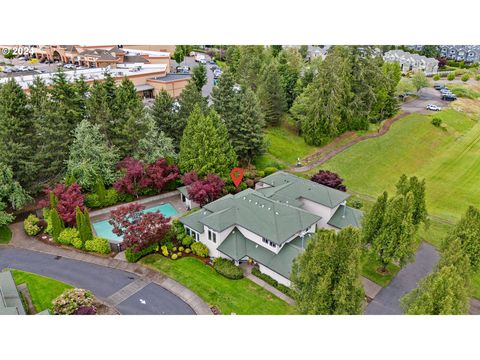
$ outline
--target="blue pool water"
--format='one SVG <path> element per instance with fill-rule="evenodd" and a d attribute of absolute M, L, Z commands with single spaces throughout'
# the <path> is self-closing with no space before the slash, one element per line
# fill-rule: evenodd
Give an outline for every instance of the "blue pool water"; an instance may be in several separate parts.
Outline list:
<path fill-rule="evenodd" d="M 92 224 L 97 236 L 105 238 L 112 241 L 118 242 L 122 242 L 123 238 L 113 233 L 113 226 L 109 222 L 108 223 L 109 219 L 97 222 Z M 156 212 L 160 213 L 166 217 L 170 217 L 177 214 L 176 209 L 169 203 L 164 204 L 145 209 L 142 211 L 143 213 Z"/>

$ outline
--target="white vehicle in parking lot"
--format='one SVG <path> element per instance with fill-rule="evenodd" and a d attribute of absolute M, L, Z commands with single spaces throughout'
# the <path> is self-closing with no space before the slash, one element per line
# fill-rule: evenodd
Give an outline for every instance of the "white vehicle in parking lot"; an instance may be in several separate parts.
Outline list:
<path fill-rule="evenodd" d="M 426 108 L 427 110 L 436 111 L 440 111 L 441 109 L 442 108 L 438 106 L 433 104 L 428 104 Z"/>

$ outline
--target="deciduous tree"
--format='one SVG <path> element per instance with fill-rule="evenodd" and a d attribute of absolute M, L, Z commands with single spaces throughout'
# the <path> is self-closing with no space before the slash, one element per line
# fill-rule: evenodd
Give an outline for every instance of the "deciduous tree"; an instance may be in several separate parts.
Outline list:
<path fill-rule="evenodd" d="M 13 173 L 10 167 L 0 162 L 0 201 L 8 203 L 13 209 L 20 209 L 25 205 L 32 199 L 26 192 L 22 187 L 19 182 L 14 179 Z"/>
<path fill-rule="evenodd" d="M 338 232 L 321 230 L 309 239 L 306 249 L 294 260 L 291 277 L 293 288 L 297 291 L 296 302 L 297 308 L 301 314 L 357 314 L 361 313 L 364 293 L 360 278 L 360 259 L 361 249 L 359 230 L 349 227 Z"/>
<path fill-rule="evenodd" d="M 315 174 L 311 177 L 311 181 L 317 182 L 318 183 L 344 192 L 346 191 L 346 187 L 343 183 L 343 179 L 337 174 L 333 172 L 331 172 L 327 170 L 321 170 L 316 174 Z"/>
<path fill-rule="evenodd" d="M 206 85 L 207 81 L 207 72 L 206 67 L 202 64 L 197 65 L 199 66 L 194 67 L 192 76 L 192 80 L 195 84 L 199 92 L 200 91 L 201 92 L 203 87 Z"/>
<path fill-rule="evenodd" d="M 188 190 L 189 198 L 202 206 L 221 197 L 226 184 L 224 182 L 221 178 L 214 174 L 209 174 L 203 179 L 194 181 L 188 186 Z"/>

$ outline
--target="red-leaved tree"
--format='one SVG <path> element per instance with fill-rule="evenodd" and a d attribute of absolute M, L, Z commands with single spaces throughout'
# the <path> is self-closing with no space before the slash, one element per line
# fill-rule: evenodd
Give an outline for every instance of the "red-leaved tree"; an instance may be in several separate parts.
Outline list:
<path fill-rule="evenodd" d="M 76 182 L 71 185 L 67 187 L 65 184 L 57 184 L 53 189 L 45 188 L 45 193 L 47 194 L 47 198 L 43 200 L 39 203 L 40 206 L 45 207 L 49 206 L 49 196 L 50 192 L 53 192 L 58 200 L 57 209 L 60 216 L 64 222 L 73 227 L 76 223 L 76 208 L 78 207 L 84 212 L 84 197 L 81 191 L 81 187 Z"/>
<path fill-rule="evenodd" d="M 165 186 L 171 182 L 176 180 L 179 176 L 179 171 L 177 165 L 168 165 L 167 161 L 163 158 L 156 161 L 156 162 L 148 166 L 146 170 L 146 174 L 148 178 L 149 185 L 155 189 L 160 192 Z"/>
<path fill-rule="evenodd" d="M 195 171 L 192 170 L 192 171 L 185 173 L 182 178 L 182 181 L 185 186 L 191 185 L 194 182 L 199 180 L 198 175 Z"/>
<path fill-rule="evenodd" d="M 162 214 L 156 212 L 142 213 L 144 206 L 136 203 L 131 203 L 119 207 L 110 213 L 111 217 L 109 222 L 113 227 L 113 232 L 118 236 L 123 236 L 123 243 L 127 248 L 131 248 L 134 252 L 138 252 L 152 244 L 161 240 L 166 235 L 170 228 L 169 222 L 169 218 L 165 218 Z"/>
<path fill-rule="evenodd" d="M 316 174 L 314 174 L 311 178 L 311 180 L 318 183 L 344 192 L 346 191 L 346 187 L 343 183 L 343 179 L 339 177 L 339 175 L 333 172 L 331 172 L 327 170 L 321 170 Z"/>
<path fill-rule="evenodd" d="M 223 193 L 225 185 L 224 181 L 221 178 L 214 174 L 208 174 L 204 179 L 195 181 L 188 186 L 188 190 L 189 198 L 202 206 L 221 197 Z"/>

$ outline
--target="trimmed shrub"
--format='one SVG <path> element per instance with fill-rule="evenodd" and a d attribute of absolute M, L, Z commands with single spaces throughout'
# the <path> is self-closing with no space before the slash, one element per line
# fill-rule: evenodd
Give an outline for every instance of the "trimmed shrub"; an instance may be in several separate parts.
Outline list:
<path fill-rule="evenodd" d="M 265 176 L 265 172 L 262 170 L 260 170 L 256 172 L 256 175 L 261 178 Z"/>
<path fill-rule="evenodd" d="M 264 170 L 264 175 L 267 176 L 272 174 L 278 171 L 279 170 L 275 167 L 266 167 Z"/>
<path fill-rule="evenodd" d="M 466 73 L 462 75 L 461 79 L 463 82 L 467 82 L 470 78 L 470 75 L 467 73 Z"/>
<path fill-rule="evenodd" d="M 185 253 L 188 254 L 192 253 L 191 252 L 191 250 L 192 249 L 189 248 L 185 249 Z"/>
<path fill-rule="evenodd" d="M 350 202 L 350 206 L 356 209 L 361 209 L 363 207 L 363 203 L 359 200 L 353 200 Z"/>
<path fill-rule="evenodd" d="M 111 251 L 109 242 L 107 239 L 99 237 L 95 237 L 91 240 L 89 240 L 85 242 L 85 250 L 89 251 L 90 252 L 95 252 L 101 254 L 109 254 Z"/>
<path fill-rule="evenodd" d="M 117 191 L 113 188 L 104 191 L 103 199 L 98 193 L 90 193 L 85 196 L 85 205 L 90 208 L 95 208 L 106 207 L 114 205 L 119 202 L 119 195 Z"/>
<path fill-rule="evenodd" d="M 83 243 L 81 239 L 79 238 L 73 238 L 71 242 L 71 246 L 72 244 L 75 248 L 79 249 L 82 249 L 83 247 Z"/>
<path fill-rule="evenodd" d="M 163 245 L 165 246 L 161 246 L 161 251 L 163 256 L 167 257 L 169 256 L 169 252 L 167 248 L 167 246 Z"/>
<path fill-rule="evenodd" d="M 294 290 L 282 284 L 279 284 L 276 280 L 269 276 L 260 272 L 260 270 L 255 267 L 253 268 L 252 269 L 252 274 L 268 283 L 280 291 L 293 298 L 295 298 L 295 294 L 296 295 Z"/>
<path fill-rule="evenodd" d="M 177 247 L 174 246 L 172 249 L 173 252 L 176 252 L 177 251 Z"/>
<path fill-rule="evenodd" d="M 47 224 L 45 231 L 47 233 L 51 235 L 52 233 L 52 225 L 50 208 L 43 208 L 42 213 L 43 211 L 43 218 L 44 220 Z"/>
<path fill-rule="evenodd" d="M 127 261 L 132 263 L 136 262 L 141 258 L 154 252 L 159 250 L 159 245 L 156 243 L 145 248 L 138 252 L 134 252 L 131 248 L 126 249 L 125 254 Z"/>
<path fill-rule="evenodd" d="M 51 226 L 51 234 L 54 240 L 58 242 L 58 240 L 60 233 L 64 230 L 65 226 L 63 221 L 60 216 L 56 208 L 49 210 Z"/>
<path fill-rule="evenodd" d="M 176 260 L 177 258 L 177 254 L 172 254 L 171 257 L 172 260 Z"/>
<path fill-rule="evenodd" d="M 182 246 L 181 245 L 178 249 L 179 252 L 183 252 L 184 251 L 184 247 Z"/>
<path fill-rule="evenodd" d="M 448 74 L 447 79 L 447 80 L 451 81 L 455 79 L 455 74 L 456 73 L 452 72 Z"/>
<path fill-rule="evenodd" d="M 181 251 L 180 253 L 179 251 L 176 255 L 178 256 L 176 257 L 181 257 L 182 255 Z"/>
<path fill-rule="evenodd" d="M 27 235 L 32 236 L 33 236 L 37 235 L 40 231 L 41 230 L 39 225 L 40 219 L 33 214 L 31 214 L 25 219 L 24 224 L 24 229 Z"/>
<path fill-rule="evenodd" d="M 243 278 L 243 270 L 239 267 L 234 265 L 233 261 L 218 257 L 213 260 L 213 266 L 216 271 L 217 272 L 222 275 L 230 279 L 236 280 L 239 279 Z"/>
<path fill-rule="evenodd" d="M 68 289 L 55 299 L 52 301 L 53 306 L 53 310 L 55 314 L 63 315 L 67 315 L 74 314 L 79 308 L 84 307 L 92 307 L 94 298 L 91 292 L 83 289 L 74 288 L 76 289 Z"/>
<path fill-rule="evenodd" d="M 194 255 L 196 255 L 205 258 L 208 256 L 209 252 L 208 247 L 202 243 L 200 242 L 195 242 L 191 245 L 191 249 Z"/>
<path fill-rule="evenodd" d="M 80 249 L 82 244 L 82 243 L 80 239 L 78 230 L 75 228 L 65 228 L 65 229 L 61 231 L 56 241 L 61 244 L 66 245 L 73 245 L 76 247 L 78 246 L 78 242 L 80 242 Z M 77 246 L 74 245 L 77 244 Z"/>
<path fill-rule="evenodd" d="M 433 126 L 440 127 L 442 124 L 442 119 L 438 118 L 439 117 L 434 117 L 431 122 Z"/>
<path fill-rule="evenodd" d="M 433 77 L 433 80 L 436 81 L 440 80 L 440 75 L 439 74 L 435 74 Z"/>
<path fill-rule="evenodd" d="M 192 237 L 187 235 L 187 236 L 184 237 L 181 241 L 182 245 L 185 247 L 189 247 L 193 244 L 194 240 Z"/>

